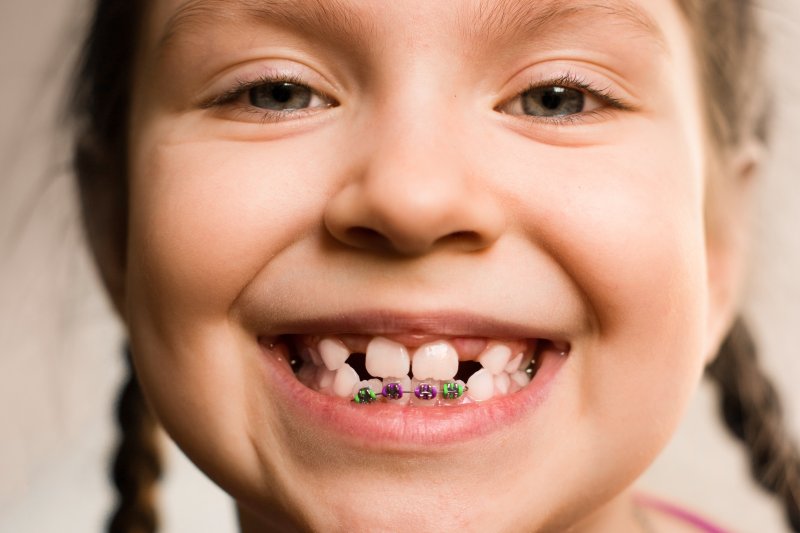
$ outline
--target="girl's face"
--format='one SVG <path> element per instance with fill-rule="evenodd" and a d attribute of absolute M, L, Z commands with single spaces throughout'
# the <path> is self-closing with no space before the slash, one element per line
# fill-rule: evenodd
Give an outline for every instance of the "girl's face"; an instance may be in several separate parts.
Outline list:
<path fill-rule="evenodd" d="M 237 499 L 255 531 L 283 523 L 318 531 L 423 530 L 441 527 L 483 531 L 557 531 L 574 524 L 592 531 L 634 523 L 623 492 L 667 442 L 726 321 L 725 276 L 711 276 L 715 259 L 704 229 L 705 153 L 700 99 L 686 24 L 671 0 L 585 2 L 580 0 L 434 1 L 161 0 L 150 2 L 139 47 L 130 139 L 130 227 L 124 311 L 145 393 L 171 436 L 200 467 Z M 484 366 L 462 398 L 437 407 L 414 396 L 362 405 L 352 400 L 358 378 L 336 355 L 366 351 L 371 376 L 397 378 L 411 354 L 414 379 L 452 377 L 458 358 L 459 379 Z"/>

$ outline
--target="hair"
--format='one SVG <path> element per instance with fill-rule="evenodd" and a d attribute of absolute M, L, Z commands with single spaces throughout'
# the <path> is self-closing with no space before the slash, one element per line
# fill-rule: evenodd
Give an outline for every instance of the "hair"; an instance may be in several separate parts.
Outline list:
<path fill-rule="evenodd" d="M 126 349 L 126 356 L 128 375 L 120 393 L 116 411 L 118 424 L 122 429 L 123 437 L 118 447 L 113 465 L 113 481 L 119 496 L 119 502 L 108 524 L 108 530 L 113 533 L 144 533 L 156 531 L 158 526 L 155 502 L 156 483 L 161 474 L 162 468 L 158 445 L 156 437 L 157 425 L 145 402 L 133 369 L 130 351 Z"/>
<path fill-rule="evenodd" d="M 127 224 L 127 140 L 137 32 L 142 22 L 143 2 L 131 0 L 96 0 L 93 16 L 75 75 L 69 109 L 75 130 L 73 164 L 80 195 L 82 217 L 87 238 L 107 290 L 113 295 L 121 294 L 121 281 L 113 276 L 125 263 Z M 697 58 L 698 77 L 704 94 L 706 134 L 712 153 L 723 159 L 748 141 L 767 142 L 766 102 L 759 70 L 762 41 L 757 27 L 753 0 L 676 0 L 689 23 Z M 800 456 L 785 427 L 777 392 L 759 366 L 755 344 L 743 319 L 738 318 L 706 373 L 719 391 L 721 415 L 731 434 L 742 443 L 748 454 L 753 479 L 781 502 L 793 531 L 800 532 Z M 156 532 L 158 519 L 154 504 L 154 487 L 161 470 L 158 452 L 156 423 L 139 389 L 133 366 L 129 364 L 129 377 L 119 397 L 117 412 L 121 438 L 114 462 L 114 480 L 118 493 L 118 502 L 107 529 L 113 533 Z"/>

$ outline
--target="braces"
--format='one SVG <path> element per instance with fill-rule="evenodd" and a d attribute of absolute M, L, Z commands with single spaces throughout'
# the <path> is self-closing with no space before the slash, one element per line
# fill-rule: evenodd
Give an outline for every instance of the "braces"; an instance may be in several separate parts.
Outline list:
<path fill-rule="evenodd" d="M 468 387 L 455 381 L 447 381 L 442 384 L 441 389 L 441 398 L 448 400 L 455 400 L 460 398 L 468 391 Z M 388 400 L 398 400 L 403 398 L 405 394 L 410 393 L 410 391 L 405 391 L 400 383 L 396 382 L 386 383 L 379 394 Z M 439 393 L 439 389 L 434 384 L 422 382 L 414 390 L 414 394 L 417 399 L 425 401 L 429 401 L 435 399 Z M 378 394 L 369 387 L 363 387 L 354 393 L 353 402 L 360 404 L 369 404 L 378 401 Z"/>

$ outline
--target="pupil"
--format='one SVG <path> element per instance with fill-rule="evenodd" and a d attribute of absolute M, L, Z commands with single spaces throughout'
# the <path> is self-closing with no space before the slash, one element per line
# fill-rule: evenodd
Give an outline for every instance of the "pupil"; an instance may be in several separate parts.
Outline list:
<path fill-rule="evenodd" d="M 286 83 L 281 83 L 281 84 L 274 86 L 272 92 L 272 97 L 277 101 L 281 103 L 285 103 L 289 101 L 292 97 L 293 85 Z"/>
<path fill-rule="evenodd" d="M 554 110 L 558 109 L 561 105 L 562 101 L 563 88 L 553 88 L 543 94 L 541 100 L 544 107 L 550 110 Z"/>

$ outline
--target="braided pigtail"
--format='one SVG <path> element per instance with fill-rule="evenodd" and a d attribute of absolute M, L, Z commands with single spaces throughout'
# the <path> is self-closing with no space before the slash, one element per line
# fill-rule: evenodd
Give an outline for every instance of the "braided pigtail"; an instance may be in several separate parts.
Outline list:
<path fill-rule="evenodd" d="M 750 462 L 751 474 L 758 484 L 779 499 L 784 508 L 787 519 L 793 531 L 800 532 L 800 456 L 784 425 L 781 406 L 776 390 L 758 365 L 756 346 L 744 320 L 738 319 L 722 346 L 717 359 L 707 368 L 707 374 L 718 388 L 721 401 L 721 413 L 729 430 L 747 449 Z"/>
<path fill-rule="evenodd" d="M 162 471 L 162 465 L 157 440 L 157 424 L 144 399 L 132 366 L 130 351 L 126 350 L 128 378 L 121 391 L 117 405 L 117 421 L 122 433 L 121 440 L 113 462 L 113 481 L 117 491 L 117 505 L 108 524 L 108 533 L 152 533 L 158 529 L 158 521 L 155 506 L 156 483 Z"/>

